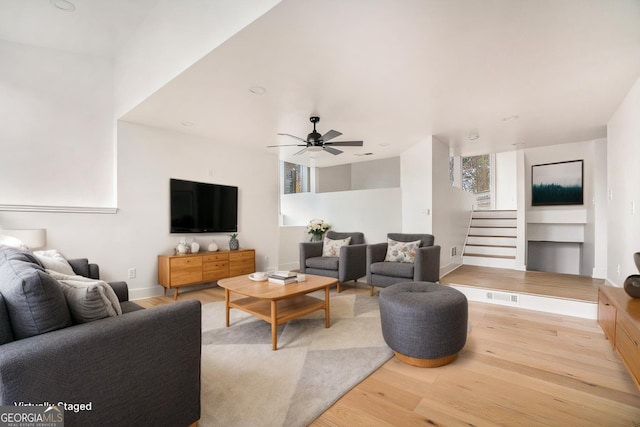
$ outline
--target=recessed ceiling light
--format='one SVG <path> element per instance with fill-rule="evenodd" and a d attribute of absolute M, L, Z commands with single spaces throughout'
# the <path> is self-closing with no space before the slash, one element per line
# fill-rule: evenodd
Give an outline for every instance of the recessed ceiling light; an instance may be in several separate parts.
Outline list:
<path fill-rule="evenodd" d="M 265 93 L 266 91 L 267 90 L 263 87 L 259 86 L 253 86 L 249 88 L 249 91 L 254 94 L 261 95 Z"/>
<path fill-rule="evenodd" d="M 517 115 L 513 115 L 511 116 L 505 117 L 500 120 L 507 122 L 508 121 L 513 121 L 519 119 L 519 116 Z"/>
<path fill-rule="evenodd" d="M 66 0 L 50 0 L 50 4 L 56 8 L 63 11 L 69 12 L 73 12 L 76 8 L 74 4 L 70 1 Z"/>
<path fill-rule="evenodd" d="M 194 122 L 188 121 L 185 121 L 181 122 L 181 125 L 187 127 L 189 127 L 194 126 Z"/>
<path fill-rule="evenodd" d="M 479 133 L 478 131 L 473 131 L 469 133 L 468 138 L 470 141 L 474 141 L 480 138 Z"/>

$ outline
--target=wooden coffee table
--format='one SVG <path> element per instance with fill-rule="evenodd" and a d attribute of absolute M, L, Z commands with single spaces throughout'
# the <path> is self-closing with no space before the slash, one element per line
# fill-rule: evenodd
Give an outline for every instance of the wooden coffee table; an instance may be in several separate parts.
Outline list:
<path fill-rule="evenodd" d="M 218 280 L 218 285 L 225 289 L 226 327 L 230 326 L 229 313 L 231 308 L 236 308 L 259 318 L 271 324 L 272 336 L 272 349 L 277 351 L 277 326 L 318 310 L 325 310 L 325 327 L 330 328 L 330 309 L 329 288 L 338 283 L 337 279 L 333 278 L 306 274 L 306 281 L 284 285 L 273 284 L 267 281 L 257 282 L 249 279 L 247 275 Z M 307 295 L 312 292 L 325 289 L 324 300 Z M 243 295 L 242 298 L 231 299 L 231 294 Z"/>

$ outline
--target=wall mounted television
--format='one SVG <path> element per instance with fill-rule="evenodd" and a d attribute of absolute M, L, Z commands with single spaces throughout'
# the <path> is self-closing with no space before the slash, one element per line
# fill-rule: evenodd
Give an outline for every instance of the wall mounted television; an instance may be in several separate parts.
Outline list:
<path fill-rule="evenodd" d="M 204 233 L 227 232 L 237 232 L 238 192 L 238 187 L 207 183 L 195 182 L 170 178 L 170 216 L 171 220 L 170 233 Z"/>

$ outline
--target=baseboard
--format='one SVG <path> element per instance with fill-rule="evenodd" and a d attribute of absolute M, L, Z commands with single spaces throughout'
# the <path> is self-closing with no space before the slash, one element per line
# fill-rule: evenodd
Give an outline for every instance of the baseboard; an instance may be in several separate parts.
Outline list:
<path fill-rule="evenodd" d="M 443 277 L 448 274 L 460 267 L 462 266 L 462 262 L 452 262 L 440 267 L 440 277 Z"/>
<path fill-rule="evenodd" d="M 129 287 L 129 299 L 130 301 L 154 297 L 161 296 L 164 294 L 164 287 L 157 285 L 159 286 L 144 288 L 133 288 Z"/>
<path fill-rule="evenodd" d="M 288 262 L 290 263 L 285 263 L 279 264 L 277 270 L 282 270 L 291 271 L 298 270 L 300 266 L 298 262 Z"/>
<path fill-rule="evenodd" d="M 468 300 L 478 302 L 509 306 L 513 307 L 582 318 L 589 319 L 597 319 L 597 304 L 593 303 L 563 299 L 556 299 L 548 297 L 539 296 L 506 291 L 499 291 L 491 289 L 485 289 L 460 285 L 448 285 L 464 293 Z M 510 302 L 495 298 L 495 294 L 508 296 L 517 295 L 517 302 Z M 489 298 L 490 292 L 494 298 Z"/>

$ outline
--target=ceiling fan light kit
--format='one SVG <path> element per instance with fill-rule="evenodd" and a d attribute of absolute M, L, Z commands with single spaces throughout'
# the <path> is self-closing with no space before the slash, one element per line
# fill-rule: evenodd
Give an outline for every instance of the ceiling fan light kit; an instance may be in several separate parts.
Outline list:
<path fill-rule="evenodd" d="M 310 117 L 310 122 L 313 123 L 313 131 L 307 135 L 306 139 L 301 138 L 287 133 L 278 133 L 278 135 L 287 136 L 298 140 L 305 144 L 272 145 L 267 148 L 279 147 L 296 146 L 304 147 L 303 149 L 293 154 L 298 155 L 308 151 L 310 152 L 325 151 L 334 155 L 341 154 L 343 151 L 336 149 L 330 146 L 362 146 L 364 141 L 330 141 L 333 139 L 343 134 L 332 129 L 323 135 L 316 131 L 316 125 L 321 119 L 317 116 Z"/>

